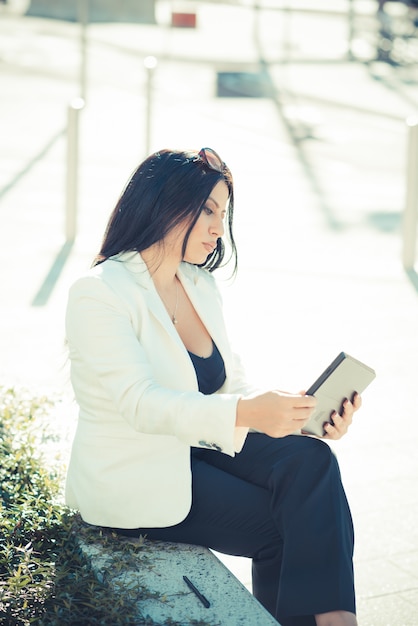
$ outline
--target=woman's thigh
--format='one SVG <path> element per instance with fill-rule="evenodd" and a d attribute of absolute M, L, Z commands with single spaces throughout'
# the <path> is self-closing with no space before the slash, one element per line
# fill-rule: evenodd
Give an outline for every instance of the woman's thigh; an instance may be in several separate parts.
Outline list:
<path fill-rule="evenodd" d="M 310 475 L 311 481 L 315 482 L 318 462 L 316 457 L 321 455 L 327 458 L 332 455 L 326 443 L 311 438 L 298 436 L 274 439 L 260 433 L 250 433 L 242 451 L 233 457 L 215 451 L 197 448 L 192 450 L 192 507 L 187 517 L 179 524 L 163 528 L 146 528 L 123 532 L 130 534 L 144 533 L 151 539 L 192 543 L 208 546 L 218 551 L 241 556 L 258 557 L 261 551 L 282 544 L 282 533 L 277 524 L 277 510 L 275 515 L 272 506 L 275 490 L 275 500 L 288 492 L 287 486 L 291 485 L 291 498 L 297 508 L 304 497 L 304 474 Z M 306 485 L 308 492 L 311 487 Z"/>
<path fill-rule="evenodd" d="M 260 433 L 253 433 L 248 436 L 243 451 L 234 458 L 214 452 L 200 449 L 195 452 L 196 456 L 224 472 L 266 491 L 269 508 L 269 514 L 285 547 L 285 555 L 282 574 L 286 571 L 290 580 L 289 570 L 304 572 L 311 580 L 318 563 L 324 562 L 324 556 L 333 552 L 344 563 L 343 567 L 350 575 L 354 536 L 351 514 L 344 490 L 336 457 L 327 443 L 310 437 L 296 436 L 274 439 Z M 304 574 L 298 573 L 300 581 Z"/>
<path fill-rule="evenodd" d="M 270 512 L 270 495 L 268 490 L 251 483 L 192 455 L 192 506 L 187 518 L 177 525 L 161 528 L 144 528 L 119 532 L 132 535 L 144 534 L 150 539 L 188 543 L 206 546 L 223 553 L 240 556 L 263 558 L 273 552 L 278 553 L 281 549 L 281 538 L 278 533 Z M 223 457 L 222 453 L 216 453 Z"/>
<path fill-rule="evenodd" d="M 339 533 L 333 536 L 337 544 L 343 539 L 347 550 L 351 551 L 353 540 L 352 520 L 343 485 L 337 460 L 331 448 L 326 442 L 309 437 L 295 435 L 277 439 L 272 438 L 260 433 L 252 433 L 248 436 L 242 452 L 234 457 L 230 457 L 208 450 L 197 450 L 194 455 L 224 472 L 267 491 L 270 505 L 270 512 L 279 534 L 285 542 L 290 539 L 306 544 L 316 542 L 319 550 L 318 534 L 314 534 L 314 528 L 320 528 L 323 539 L 328 535 L 327 528 L 344 528 L 344 537 Z"/>
<path fill-rule="evenodd" d="M 299 475 L 305 465 L 306 472 L 315 475 L 319 461 L 333 466 L 337 477 L 339 478 L 338 466 L 334 455 L 328 444 L 323 441 L 310 437 L 295 435 L 282 438 L 272 438 L 262 433 L 250 433 L 241 452 L 234 457 L 206 449 L 195 449 L 193 455 L 229 474 L 236 476 L 246 481 L 266 489 L 270 488 L 273 474 L 282 474 L 285 480 L 292 480 L 292 476 Z"/>
<path fill-rule="evenodd" d="M 192 507 L 185 520 L 174 526 L 163 528 L 145 528 L 122 532 L 126 534 L 143 534 L 152 539 L 203 545 L 227 554 L 253 558 L 253 585 L 255 595 L 269 611 L 286 624 L 285 617 L 300 615 L 311 616 L 335 607 L 353 612 L 354 603 L 351 559 L 353 542 L 351 519 L 335 457 L 327 444 L 309 437 L 292 436 L 276 440 L 259 433 L 252 433 L 248 437 L 242 452 L 233 458 L 215 451 L 196 449 L 192 450 L 192 470 L 193 482 Z"/>

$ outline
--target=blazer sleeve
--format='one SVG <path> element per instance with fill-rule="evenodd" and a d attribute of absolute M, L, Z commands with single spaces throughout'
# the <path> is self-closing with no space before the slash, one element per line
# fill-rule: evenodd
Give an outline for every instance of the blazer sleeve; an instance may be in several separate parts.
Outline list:
<path fill-rule="evenodd" d="M 157 383 L 154 371 L 158 355 L 147 353 L 135 332 L 133 318 L 137 313 L 102 279 L 94 274 L 80 279 L 70 288 L 66 319 L 66 332 L 70 353 L 73 387 L 80 407 L 89 402 L 89 398 L 96 386 L 106 395 L 118 414 L 135 430 L 147 434 L 175 436 L 187 445 L 213 448 L 233 456 L 235 452 L 240 450 L 245 440 L 246 432 L 236 428 L 236 406 L 241 395 L 237 393 L 223 393 L 206 396 L 187 385 L 183 388 L 170 388 L 170 384 Z M 172 358 L 172 356 L 160 354 L 158 358 Z"/>

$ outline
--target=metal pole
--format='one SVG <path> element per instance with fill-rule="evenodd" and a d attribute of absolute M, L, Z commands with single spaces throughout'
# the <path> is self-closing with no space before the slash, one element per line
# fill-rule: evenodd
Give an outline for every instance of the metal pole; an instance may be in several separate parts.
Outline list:
<path fill-rule="evenodd" d="M 77 223 L 78 184 L 79 130 L 79 115 L 85 104 L 83 98 L 75 98 L 70 103 L 68 109 L 67 144 L 67 161 L 66 184 L 66 207 L 65 236 L 66 242 L 72 242 L 76 239 Z"/>
<path fill-rule="evenodd" d="M 355 17 L 354 0 L 349 0 L 348 15 L 348 56 L 349 60 L 354 60 L 353 46 L 353 42 L 355 31 L 354 23 Z"/>
<path fill-rule="evenodd" d="M 407 127 L 409 128 L 408 137 L 407 162 L 406 199 L 403 217 L 402 230 L 402 239 L 403 243 L 402 254 L 403 267 L 407 270 L 414 270 L 416 251 L 417 228 L 418 208 L 418 117 L 412 116 L 406 120 Z"/>
<path fill-rule="evenodd" d="M 77 0 L 77 11 L 78 21 L 80 25 L 80 65 L 79 76 L 80 84 L 79 91 L 80 97 L 86 100 L 86 90 L 87 80 L 86 76 L 87 72 L 86 68 L 87 66 L 87 26 L 89 19 L 89 0 Z"/>
<path fill-rule="evenodd" d="M 144 61 L 144 66 L 147 72 L 146 97 L 146 113 L 145 120 L 146 118 L 145 137 L 145 154 L 147 157 L 150 153 L 151 138 L 152 112 L 152 97 L 153 77 L 155 69 L 157 65 L 157 59 L 153 56 L 147 56 Z"/>
<path fill-rule="evenodd" d="M 283 58 L 285 63 L 288 63 L 290 61 L 291 53 L 291 30 L 292 12 L 292 8 L 288 2 L 286 2 L 284 8 L 283 6 L 284 11 L 282 15 L 283 19 L 282 30 L 282 44 Z"/>

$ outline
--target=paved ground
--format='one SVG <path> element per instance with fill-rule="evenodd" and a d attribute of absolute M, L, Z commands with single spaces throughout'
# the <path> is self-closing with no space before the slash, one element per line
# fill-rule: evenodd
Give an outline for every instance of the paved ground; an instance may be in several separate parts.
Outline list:
<path fill-rule="evenodd" d="M 170 2 L 158 2 L 158 25 L 96 24 L 88 28 L 86 107 L 80 117 L 80 183 L 76 243 L 65 246 L 66 130 L 68 103 L 79 94 L 80 32 L 78 25 L 22 16 L 23 0 L 0 8 L 0 67 L 2 91 L 0 101 L 0 240 L 1 286 L 0 382 L 62 395 L 67 399 L 56 422 L 66 430 L 73 417 L 64 344 L 63 319 L 68 284 L 89 265 L 98 247 L 106 219 L 128 175 L 146 152 L 147 77 L 143 62 L 148 54 L 158 58 L 152 93 L 150 148 L 214 146 L 233 170 L 236 183 L 236 232 L 240 253 L 240 273 L 233 285 L 224 284 L 225 307 L 233 338 L 255 382 L 295 390 L 306 387 L 339 351 L 345 350 L 377 369 L 377 380 L 364 395 L 364 406 L 347 438 L 335 445 L 357 528 L 356 565 L 360 626 L 413 626 L 418 624 L 418 476 L 416 391 L 418 299 L 416 276 L 408 277 L 402 267 L 401 218 L 405 201 L 407 116 L 417 111 L 418 91 L 415 69 L 347 60 L 347 3 L 332 2 L 333 13 L 286 13 L 217 2 L 189 2 L 197 11 L 197 29 L 169 29 Z M 217 72 L 258 72 L 271 97 L 217 97 Z M 249 563 L 244 559 L 224 559 L 242 581 L 250 585 Z M 372 15 L 360 23 L 370 36 L 374 24 Z M 364 54 L 363 36 L 357 36 L 353 47 Z M 325 0 L 315 6 L 330 9 Z"/>

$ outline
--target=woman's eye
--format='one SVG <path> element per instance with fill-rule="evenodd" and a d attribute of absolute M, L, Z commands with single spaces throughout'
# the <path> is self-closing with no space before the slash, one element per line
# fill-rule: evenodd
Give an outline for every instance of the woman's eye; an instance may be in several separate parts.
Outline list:
<path fill-rule="evenodd" d="M 212 209 L 209 208 L 211 207 L 205 206 L 204 205 L 204 209 L 203 209 L 207 215 L 211 215 L 213 213 Z"/>

